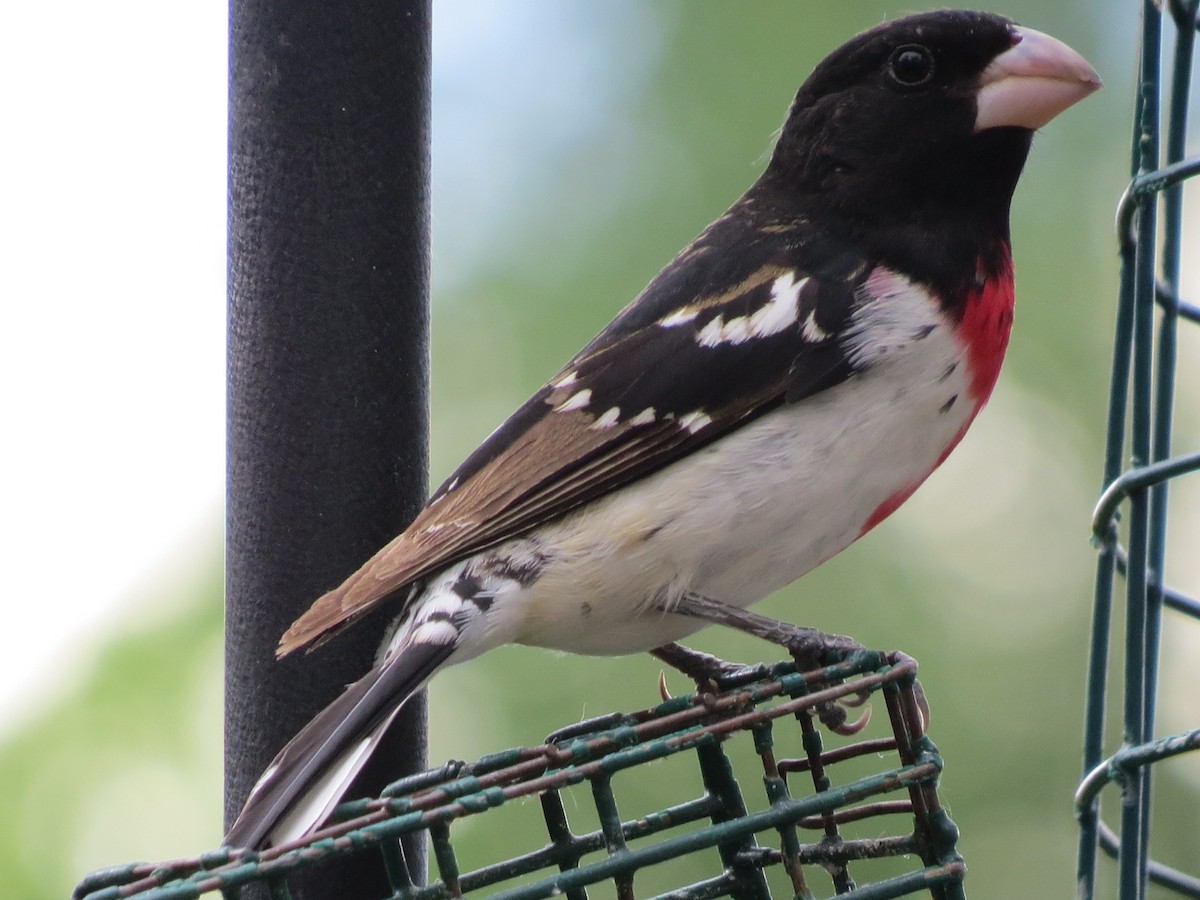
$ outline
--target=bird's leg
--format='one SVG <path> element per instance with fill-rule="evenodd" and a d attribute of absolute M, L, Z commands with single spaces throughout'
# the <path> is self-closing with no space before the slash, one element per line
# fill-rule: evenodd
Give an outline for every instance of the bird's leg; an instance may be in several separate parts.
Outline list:
<path fill-rule="evenodd" d="M 794 625 L 764 616 L 689 591 L 672 603 L 659 606 L 663 611 L 688 616 L 739 630 L 787 649 L 800 671 L 826 666 L 833 655 L 840 656 L 863 649 L 862 645 L 847 636 L 829 634 L 812 628 Z M 678 669 L 702 685 L 699 676 L 714 681 L 746 669 L 676 644 L 668 644 L 650 651 L 657 658 Z M 817 710 L 818 716 L 827 727 L 840 734 L 855 734 L 868 724 L 869 712 L 857 722 L 848 723 L 845 708 L 836 704 L 826 704 Z"/>
<path fill-rule="evenodd" d="M 749 666 L 723 660 L 713 655 L 692 649 L 675 642 L 672 642 L 649 650 L 650 654 L 695 682 L 698 690 L 702 691 L 729 686 L 730 679 L 741 676 L 751 679 L 762 676 L 767 670 L 762 666 Z"/>
<path fill-rule="evenodd" d="M 830 634 L 812 628 L 794 625 L 754 613 L 744 609 L 688 591 L 673 603 L 661 607 L 664 611 L 688 616 L 735 629 L 783 647 L 790 653 L 801 671 L 828 665 L 831 654 L 841 656 L 864 649 L 861 644 L 846 636 Z"/>

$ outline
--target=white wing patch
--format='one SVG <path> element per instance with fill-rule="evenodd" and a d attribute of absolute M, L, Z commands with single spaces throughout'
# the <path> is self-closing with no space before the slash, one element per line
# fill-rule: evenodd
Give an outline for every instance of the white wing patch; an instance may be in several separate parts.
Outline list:
<path fill-rule="evenodd" d="M 819 343 L 829 339 L 832 335 L 820 327 L 816 321 L 816 310 L 814 309 L 809 314 L 802 325 L 801 330 L 803 338 L 811 343 Z"/>
<path fill-rule="evenodd" d="M 678 421 L 680 426 L 688 431 L 689 433 L 694 434 L 704 427 L 711 423 L 712 419 L 702 410 L 696 410 L 680 417 Z"/>
<path fill-rule="evenodd" d="M 637 426 L 640 425 L 651 424 L 655 421 L 656 415 L 655 407 L 647 407 L 631 420 L 629 424 Z"/>
<path fill-rule="evenodd" d="M 584 409 L 589 405 L 591 399 L 592 391 L 590 388 L 573 393 L 566 401 L 555 407 L 555 412 L 566 412 Z"/>
<path fill-rule="evenodd" d="M 601 430 L 613 427 L 618 423 L 620 416 L 620 407 L 611 407 L 593 423 L 590 427 L 595 430 Z"/>
<path fill-rule="evenodd" d="M 699 315 L 699 308 L 685 306 L 671 313 L 659 320 L 657 324 L 663 328 L 672 328 L 692 321 Z"/>
<path fill-rule="evenodd" d="M 771 288 L 771 299 L 753 313 L 733 318 L 726 322 L 723 315 L 718 315 L 696 334 L 696 340 L 700 346 L 715 347 L 723 343 L 740 344 L 754 338 L 766 337 L 779 333 L 797 322 L 799 311 L 799 294 L 808 278 L 795 281 L 795 272 L 786 272 L 775 279 Z"/>

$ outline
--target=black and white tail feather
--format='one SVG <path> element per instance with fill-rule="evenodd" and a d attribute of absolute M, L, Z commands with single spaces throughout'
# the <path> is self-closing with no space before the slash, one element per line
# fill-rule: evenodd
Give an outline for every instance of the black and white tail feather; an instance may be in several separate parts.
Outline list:
<path fill-rule="evenodd" d="M 435 673 L 449 661 L 455 649 L 457 632 L 447 619 L 444 624 L 421 633 L 419 625 L 404 638 L 400 647 L 348 688 L 311 720 L 278 754 L 255 785 L 241 813 L 225 837 L 226 847 L 254 847 L 284 844 L 304 837 L 328 817 L 409 698 L 421 689 Z"/>

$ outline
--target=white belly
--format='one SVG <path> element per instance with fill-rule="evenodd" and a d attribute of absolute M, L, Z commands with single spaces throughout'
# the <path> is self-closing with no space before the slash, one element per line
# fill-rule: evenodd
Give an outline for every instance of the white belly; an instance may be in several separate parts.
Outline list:
<path fill-rule="evenodd" d="M 743 607 L 792 582 L 848 546 L 880 518 L 881 508 L 903 499 L 932 472 L 968 426 L 979 406 L 971 396 L 961 350 L 943 323 L 914 350 L 901 347 L 870 370 L 816 396 L 778 409 L 669 467 L 536 533 L 537 546 L 553 553 L 539 580 L 496 605 L 508 640 L 582 653 L 619 654 L 640 651 L 687 635 L 705 626 L 693 619 L 662 614 L 657 607 L 688 590 Z"/>

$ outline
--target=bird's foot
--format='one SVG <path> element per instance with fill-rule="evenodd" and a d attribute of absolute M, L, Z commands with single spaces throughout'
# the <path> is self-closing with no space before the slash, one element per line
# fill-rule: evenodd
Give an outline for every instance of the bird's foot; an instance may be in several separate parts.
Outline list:
<path fill-rule="evenodd" d="M 689 591 L 662 610 L 734 628 L 785 648 L 794 660 L 798 671 L 806 672 L 827 667 L 842 661 L 852 654 L 866 648 L 847 636 L 829 634 L 813 628 L 794 625 L 760 615 Z M 853 735 L 865 728 L 870 718 L 869 707 L 857 721 L 851 722 L 845 708 L 846 700 L 823 704 L 816 710 L 819 720 L 837 734 Z M 685 665 L 704 667 L 703 657 L 709 657 L 671 643 L 651 651 L 660 659 L 680 669 L 673 661 L 681 654 L 686 654 Z M 715 683 L 720 686 L 728 683 L 729 679 L 751 669 L 744 669 L 736 673 L 718 671 Z M 726 666 L 731 665 L 712 657 L 708 658 Z M 858 706 L 867 698 L 859 697 Z"/>
<path fill-rule="evenodd" d="M 818 718 L 824 726 L 834 733 L 845 736 L 853 736 L 859 733 L 869 724 L 871 717 L 871 709 L 868 705 L 856 720 L 850 721 L 849 714 L 846 708 L 861 706 L 865 701 L 861 699 L 844 699 L 836 701 L 828 701 L 817 705 L 814 710 Z"/>
<path fill-rule="evenodd" d="M 745 665 L 724 660 L 713 655 L 691 649 L 675 642 L 650 650 L 652 655 L 694 681 L 698 693 L 704 694 L 727 689 L 763 677 L 769 671 L 763 664 Z M 818 666 L 827 653 L 845 654 L 861 648 L 858 644 L 842 636 L 828 635 L 809 629 L 797 629 L 804 632 L 797 649 L 785 644 L 794 657 L 798 670 L 806 671 Z M 814 710 L 821 723 L 837 734 L 852 736 L 863 730 L 870 721 L 871 711 L 869 706 L 858 719 L 851 721 L 847 709 L 860 706 L 868 699 L 865 695 L 855 695 L 839 701 L 819 704 Z M 664 702 L 672 699 L 666 685 L 665 674 L 660 673 L 659 692 Z"/>
<path fill-rule="evenodd" d="M 841 661 L 851 654 L 865 649 L 860 643 L 846 636 L 822 632 L 816 629 L 797 626 L 791 626 L 793 630 L 781 642 L 792 657 L 798 671 L 803 672 L 824 667 Z M 866 707 L 857 719 L 851 721 L 848 709 L 860 707 L 867 701 L 869 694 L 855 694 L 839 700 L 819 704 L 815 710 L 817 717 L 825 727 L 837 734 L 845 736 L 855 736 L 868 725 L 871 718 L 871 707 Z"/>
<path fill-rule="evenodd" d="M 792 656 L 798 671 L 806 671 L 827 666 L 841 661 L 851 654 L 865 649 L 862 644 L 847 636 L 827 633 L 811 628 L 799 626 L 789 626 L 782 622 L 777 640 Z"/>
<path fill-rule="evenodd" d="M 651 655 L 683 674 L 694 682 L 698 692 L 714 692 L 762 677 L 768 669 L 760 664 L 751 666 L 724 660 L 711 654 L 689 648 L 673 642 L 650 650 Z M 666 691 L 665 677 L 660 677 L 659 689 L 664 701 L 670 699 L 670 694 Z"/>

